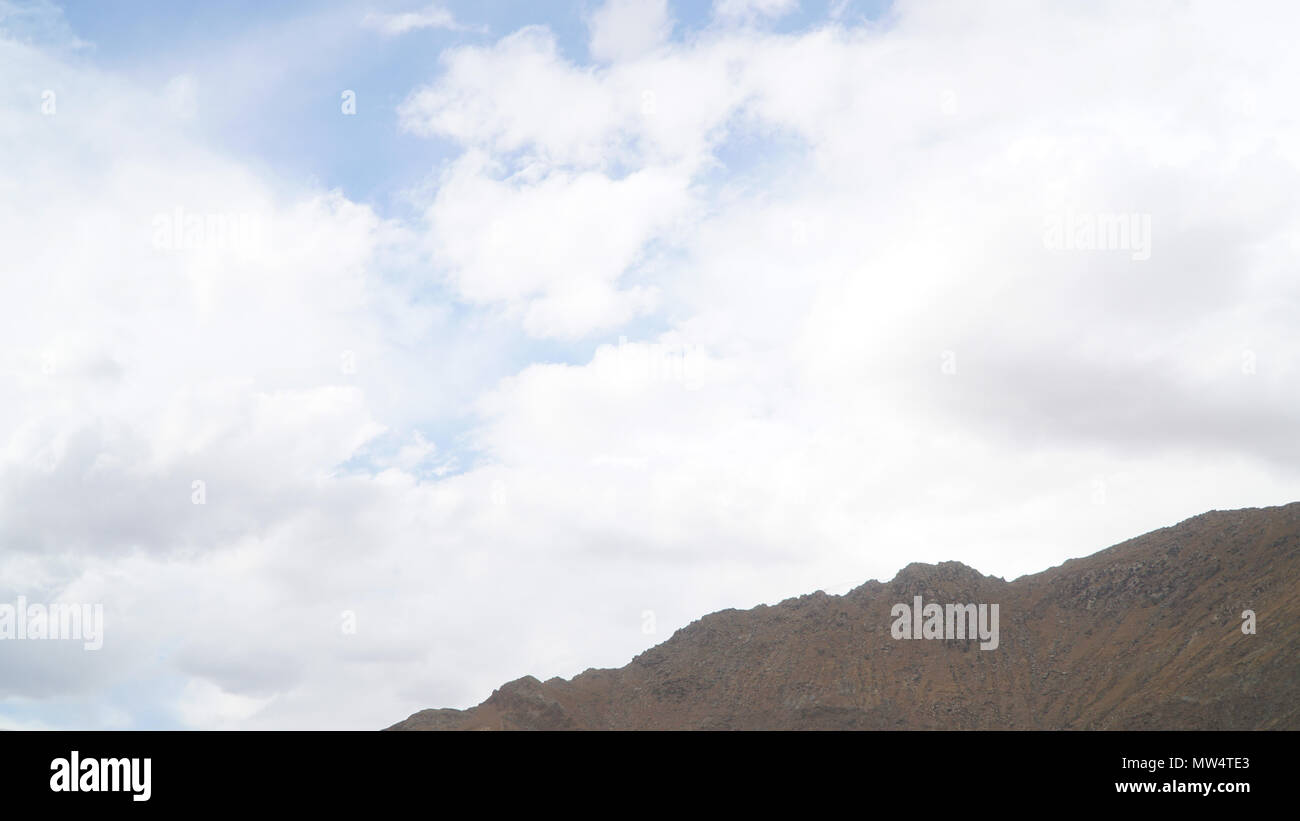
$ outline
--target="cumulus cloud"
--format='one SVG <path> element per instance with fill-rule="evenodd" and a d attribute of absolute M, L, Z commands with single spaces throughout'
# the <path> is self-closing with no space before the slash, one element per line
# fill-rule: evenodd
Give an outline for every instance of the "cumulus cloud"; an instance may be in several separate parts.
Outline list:
<path fill-rule="evenodd" d="M 86 69 L 70 67 L 25 45 L 0 41 L 12 74 L 2 105 L 13 114 L 8 143 L 2 228 L 6 251 L 0 364 L 10 387 L 0 414 L 0 504 L 6 594 L 77 595 L 105 604 L 110 633 L 102 656 L 32 653 L 31 664 L 62 664 L 59 687 L 73 690 L 133 673 L 133 663 L 168 631 L 195 624 L 165 616 L 166 592 L 143 594 L 178 556 L 202 557 L 276 528 L 292 509 L 312 506 L 320 482 L 382 429 L 366 391 L 368 379 L 383 380 L 383 353 L 399 342 L 382 317 L 394 292 L 379 279 L 387 245 L 400 242 L 403 230 L 333 192 L 277 190 L 229 160 L 216 157 L 165 121 L 118 125 L 121 111 L 168 112 L 175 86 L 156 96 Z M 14 697 L 50 691 L 30 666 L 6 663 L 0 690 Z M 209 612 L 195 615 L 202 635 L 221 635 Z M 42 89 L 49 87 L 65 102 L 42 111 Z M 360 371 L 344 368 L 349 356 L 361 359 Z M 120 572 L 133 561 L 138 577 Z"/>
<path fill-rule="evenodd" d="M 658 169 L 644 169 L 617 180 L 592 171 L 574 174 L 561 171 L 496 179 L 480 154 L 470 154 L 450 168 L 428 213 L 435 260 L 447 268 L 459 294 L 470 302 L 502 304 L 517 311 L 525 329 L 538 336 L 576 336 L 621 325 L 653 307 L 654 293 L 642 285 L 617 289 L 618 279 L 643 258 L 646 244 L 679 222 L 690 204 L 685 177 Z"/>

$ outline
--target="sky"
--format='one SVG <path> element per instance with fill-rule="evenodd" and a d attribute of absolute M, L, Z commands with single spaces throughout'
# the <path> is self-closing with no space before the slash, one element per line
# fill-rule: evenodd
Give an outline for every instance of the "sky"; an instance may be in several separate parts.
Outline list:
<path fill-rule="evenodd" d="M 1300 232 L 1294 4 L 794 0 L 167 4 L 0 0 L 0 599 L 102 605 L 103 648 L 53 640 L 0 641 L 0 728 L 135 729 L 383 728 L 424 707 L 471 707 L 504 681 L 619 666 L 704 614 L 888 579 L 908 563 L 957 560 L 1009 581 L 1211 509 L 1267 506 L 1300 499 Z"/>

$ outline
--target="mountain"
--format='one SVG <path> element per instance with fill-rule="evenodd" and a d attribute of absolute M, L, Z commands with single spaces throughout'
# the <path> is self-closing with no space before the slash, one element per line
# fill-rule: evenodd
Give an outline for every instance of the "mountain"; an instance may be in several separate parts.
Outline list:
<path fill-rule="evenodd" d="M 814 593 L 744 611 L 724 610 L 701 618 L 618 669 L 591 669 L 570 680 L 526 677 L 504 684 L 476 708 L 422 710 L 389 730 L 530 729 L 1300 729 L 1300 502 L 1283 506 L 1206 513 L 1036 574 L 1006 582 L 956 562 L 908 565 L 887 583 L 870 581 L 841 596 Z M 981 650 L 979 638 L 894 639 L 894 605 L 914 605 L 916 595 L 926 604 L 998 604 L 998 647 Z M 1243 633 L 1245 610 L 1255 611 L 1255 634 Z"/>

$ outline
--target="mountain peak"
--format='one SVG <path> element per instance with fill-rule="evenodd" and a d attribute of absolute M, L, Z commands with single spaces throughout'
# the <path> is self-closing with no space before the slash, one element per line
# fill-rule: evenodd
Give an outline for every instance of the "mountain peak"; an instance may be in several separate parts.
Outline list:
<path fill-rule="evenodd" d="M 945 561 L 935 564 L 913 562 L 900 569 L 889 583 L 892 586 L 922 583 L 976 583 L 997 578 L 984 575 L 977 570 L 959 561 Z"/>

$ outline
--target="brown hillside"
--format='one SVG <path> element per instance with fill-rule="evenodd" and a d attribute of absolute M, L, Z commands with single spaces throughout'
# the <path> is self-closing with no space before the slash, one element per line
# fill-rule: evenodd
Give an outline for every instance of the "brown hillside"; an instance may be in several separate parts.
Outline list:
<path fill-rule="evenodd" d="M 479 706 L 466 710 L 424 710 L 389 728 L 411 730 L 462 729 L 1300 729 L 1300 502 L 1280 507 L 1210 512 L 1009 583 L 954 562 L 908 565 L 888 583 L 870 581 L 839 597 L 820 592 L 745 611 L 725 610 L 699 619 L 619 669 L 589 670 L 571 680 L 523 678 L 504 684 Z M 890 608 L 919 594 L 928 603 L 998 603 L 1000 647 L 981 651 L 976 640 L 900 640 L 892 638 Z M 1242 610 L 1256 611 L 1257 635 L 1242 634 Z"/>

